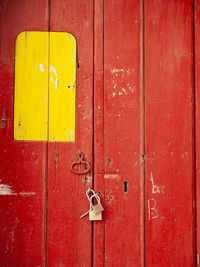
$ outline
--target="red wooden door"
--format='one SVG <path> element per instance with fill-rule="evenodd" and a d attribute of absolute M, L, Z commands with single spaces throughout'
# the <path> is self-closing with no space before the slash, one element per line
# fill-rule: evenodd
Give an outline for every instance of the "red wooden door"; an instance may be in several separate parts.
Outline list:
<path fill-rule="evenodd" d="M 118 1 L 110 0 L 39 1 L 25 0 L 0 1 L 0 92 L 1 96 L 0 111 L 1 121 L 0 132 L 1 136 L 0 205 L 0 227 L 1 231 L 0 254 L 0 266 L 194 266 L 198 263 L 199 238 L 195 231 L 199 227 L 198 172 L 196 178 L 195 171 L 199 168 L 198 139 L 199 106 L 199 98 L 197 93 L 195 113 L 195 86 L 198 93 L 199 69 L 194 67 L 199 65 L 199 4 L 190 0 L 151 1 L 131 0 Z M 41 31 L 70 32 L 76 37 L 78 49 L 77 88 L 76 97 L 76 142 L 45 142 L 13 141 L 14 67 L 14 46 L 17 35 L 23 31 Z M 105 210 L 102 221 L 89 222 L 88 217 L 79 218 L 89 207 L 85 193 L 88 188 L 92 188 L 101 193 L 101 199 Z M 80 151 L 84 152 L 84 157 L 92 166 L 92 171 L 84 176 L 71 173 L 71 166 Z"/>

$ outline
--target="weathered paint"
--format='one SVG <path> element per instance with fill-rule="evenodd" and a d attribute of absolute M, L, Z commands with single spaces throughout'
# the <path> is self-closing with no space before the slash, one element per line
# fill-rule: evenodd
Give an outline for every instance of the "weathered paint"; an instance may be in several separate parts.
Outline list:
<path fill-rule="evenodd" d="M 48 136 L 48 72 L 49 64 L 48 60 L 49 56 L 49 36 L 48 32 L 22 32 L 17 37 L 15 51 L 15 95 L 14 102 L 15 100 L 14 109 L 14 140 L 47 140 Z"/>
<path fill-rule="evenodd" d="M 76 106 L 76 138 L 74 143 L 58 142 L 53 142 L 48 144 L 48 213 L 47 244 L 47 266 L 91 266 L 92 256 L 92 226 L 88 218 L 80 219 L 80 216 L 88 209 L 88 201 L 85 195 L 86 190 L 92 186 L 92 172 L 85 175 L 77 175 L 71 172 L 71 164 L 75 161 L 77 161 L 77 157 L 80 150 L 82 151 L 86 160 L 93 166 L 93 144 L 92 140 L 93 136 L 93 0 L 75 0 L 71 1 L 59 0 L 51 0 L 50 18 L 51 16 L 50 27 L 51 32 L 71 32 L 77 41 L 77 51 L 79 68 L 77 68 L 77 83 Z"/>
<path fill-rule="evenodd" d="M 94 108 L 94 123 L 93 128 L 94 148 L 94 167 L 93 171 L 94 183 L 93 182 L 94 189 L 101 193 L 100 195 L 103 206 L 105 206 L 105 200 L 104 167 L 104 83 L 103 79 L 104 75 L 104 42 L 103 37 L 104 29 L 104 5 L 103 0 L 94 0 L 94 10 L 95 14 L 94 21 L 94 30 L 95 34 L 94 43 Z M 104 262 L 105 256 L 104 254 L 105 248 L 104 232 L 105 228 L 105 214 L 103 211 L 103 220 L 95 222 L 93 226 L 93 266 L 104 266 Z"/>
<path fill-rule="evenodd" d="M 145 233 L 146 245 L 146 266 L 195 266 L 195 226 L 194 191 L 195 187 L 194 172 L 194 97 L 193 93 L 194 89 L 194 82 L 193 77 L 194 73 L 193 52 L 193 3 L 191 0 L 179 1 L 174 0 L 168 1 L 163 0 L 159 1 L 145 1 L 145 149 L 146 159 L 145 163 L 146 199 Z"/>
<path fill-rule="evenodd" d="M 196 118 L 195 124 L 196 128 L 196 140 L 195 144 L 196 152 L 196 217 L 196 227 L 197 231 L 196 235 L 197 239 L 197 251 L 196 249 L 197 255 L 197 264 L 199 267 L 200 263 L 200 211 L 200 1 L 196 0 L 194 2 L 195 11 L 194 16 L 195 14 L 195 21 L 194 19 L 195 25 L 194 24 L 195 34 L 195 96 L 196 104 L 195 102 L 196 108 L 195 112 Z"/>
<path fill-rule="evenodd" d="M 60 33 L 50 32 L 50 53 L 49 57 L 50 63 L 49 86 L 49 141 L 56 141 L 75 142 L 75 107 L 76 85 L 76 41 L 72 34 L 66 33 Z"/>
<path fill-rule="evenodd" d="M 104 3 L 104 164 L 106 178 L 105 183 L 105 228 L 104 232 L 105 240 L 105 249 L 104 266 L 143 266 L 144 256 L 143 258 L 144 244 L 143 233 L 144 229 L 143 182 L 143 164 L 134 165 L 141 159 L 143 152 L 143 138 L 142 81 L 143 75 L 140 71 L 144 61 L 140 55 L 143 50 L 141 35 L 142 29 L 141 19 L 142 13 L 142 2 L 138 1 L 115 1 L 105 0 Z M 127 183 L 127 193 L 124 187 L 125 180 Z"/>
<path fill-rule="evenodd" d="M 109 1 L 105 0 L 85 1 L 62 1 L 51 0 L 50 22 L 48 18 L 48 4 L 42 1 L 36 2 L 22 0 L 23 6 L 15 0 L 9 2 L 4 1 L 1 5 L 3 14 L 0 18 L 3 22 L 0 34 L 2 51 L 0 58 L 2 78 L 0 76 L 2 101 L 0 105 L 1 125 L 0 123 L 1 145 L 0 158 L 2 163 L 0 182 L 0 230 L 1 240 L 0 261 L 1 265 L 48 266 L 195 266 L 199 254 L 195 255 L 194 168 L 194 102 L 193 89 L 194 85 L 193 44 L 193 8 L 192 1 Z M 14 40 L 21 31 L 32 30 L 70 32 L 77 38 L 79 68 L 77 70 L 76 139 L 74 143 L 56 142 L 13 142 Z M 199 126 L 199 96 L 198 92 L 199 62 L 199 4 L 195 1 L 196 15 L 196 93 L 197 207 L 197 231 L 199 231 L 199 181 L 199 143 L 198 138 Z M 105 210 L 103 221 L 91 223 L 86 217 L 80 221 L 79 216 L 89 208 L 85 192 L 87 188 L 94 185 L 95 191 L 100 191 Z M 80 150 L 93 167 L 93 171 L 85 175 L 73 175 L 70 168 Z M 49 78 L 56 92 L 59 88 L 59 68 L 52 63 Z M 45 66 L 41 61 L 38 66 L 40 73 L 45 73 Z M 199 236 L 197 236 L 197 250 L 199 253 Z"/>
<path fill-rule="evenodd" d="M 39 1 L 27 0 L 14 0 L 10 1 L 0 1 L 0 99 L 0 120 L 3 118 L 4 127 L 0 128 L 0 183 L 1 193 L 6 192 L 0 196 L 0 266 L 45 266 L 45 227 L 46 199 L 45 195 L 46 185 L 46 154 L 47 144 L 44 142 L 22 142 L 13 140 L 14 86 L 15 42 L 18 35 L 22 32 L 27 31 L 48 31 L 48 9 L 49 11 L 48 1 L 44 0 Z M 42 74 L 38 68 L 39 75 Z"/>
<path fill-rule="evenodd" d="M 75 141 L 75 106 L 76 84 L 76 42 L 74 37 L 68 33 L 31 32 L 27 31 L 19 34 L 16 41 L 15 66 L 15 94 L 14 127 L 14 140 L 51 141 Z"/>

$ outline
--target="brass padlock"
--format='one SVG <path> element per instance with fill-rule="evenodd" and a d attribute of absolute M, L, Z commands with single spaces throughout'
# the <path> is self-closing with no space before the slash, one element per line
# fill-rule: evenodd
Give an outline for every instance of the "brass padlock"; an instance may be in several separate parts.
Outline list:
<path fill-rule="evenodd" d="M 95 221 L 102 220 L 102 212 L 100 212 L 96 214 L 95 215 L 94 210 L 91 210 L 89 213 L 89 220 L 91 221 Z"/>
<path fill-rule="evenodd" d="M 104 209 L 101 203 L 100 198 L 98 195 L 94 195 L 92 196 L 90 202 L 91 200 L 92 210 L 93 210 L 95 214 L 97 214 L 103 211 L 104 211 Z M 99 204 L 93 205 L 92 202 L 92 198 L 96 198 L 98 203 Z"/>

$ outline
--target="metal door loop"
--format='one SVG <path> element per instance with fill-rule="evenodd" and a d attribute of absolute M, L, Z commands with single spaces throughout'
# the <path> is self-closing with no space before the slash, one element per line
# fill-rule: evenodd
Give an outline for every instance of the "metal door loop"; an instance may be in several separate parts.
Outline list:
<path fill-rule="evenodd" d="M 91 169 L 90 164 L 86 161 L 83 160 L 83 154 L 81 151 L 78 155 L 78 159 L 80 159 L 76 162 L 73 162 L 71 168 L 72 172 L 78 174 L 83 174 L 88 173 Z M 73 168 L 77 165 L 85 165 L 85 170 L 81 171 L 77 171 Z"/>

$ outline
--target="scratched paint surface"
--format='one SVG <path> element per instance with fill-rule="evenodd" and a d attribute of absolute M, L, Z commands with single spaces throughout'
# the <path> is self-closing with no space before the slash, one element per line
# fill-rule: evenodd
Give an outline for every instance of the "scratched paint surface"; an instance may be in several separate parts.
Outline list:
<path fill-rule="evenodd" d="M 142 94 L 141 81 L 142 77 L 141 68 L 142 62 L 140 56 L 142 52 L 142 47 L 140 47 L 140 31 L 142 30 L 140 22 L 140 1 L 113 1 L 105 0 L 104 5 L 104 93 L 104 159 L 105 173 L 104 177 L 105 189 L 105 255 L 104 262 L 105 266 L 143 266 L 143 201 L 143 186 L 142 169 L 143 171 L 142 156 L 143 152 L 142 147 L 143 140 L 142 133 Z M 125 190 L 125 182 L 127 182 L 127 189 Z"/>
<path fill-rule="evenodd" d="M 75 107 L 76 85 L 76 40 L 71 34 L 67 33 L 50 33 L 50 64 L 49 87 L 49 141 L 75 141 Z"/>
<path fill-rule="evenodd" d="M 193 84 L 192 1 L 145 1 L 145 44 L 142 43 L 143 34 L 142 21 L 142 1 L 93 1 L 77 0 L 73 1 L 51 0 L 50 31 L 72 32 L 77 37 L 80 69 L 77 70 L 77 119 L 76 142 L 72 143 L 52 142 L 13 142 L 14 43 L 16 36 L 21 32 L 27 30 L 49 31 L 48 15 L 49 11 L 47 1 L 20 0 L 10 1 L 0 1 L 0 34 L 1 47 L 0 62 L 0 91 L 1 97 L 0 106 L 1 124 L 0 129 L 1 143 L 0 158 L 1 162 L 0 177 L 0 265 L 5 266 L 98 266 L 145 266 L 145 257 L 147 266 L 195 266 L 194 228 L 193 125 Z M 105 209 L 104 220 L 93 225 L 86 219 L 80 221 L 79 216 L 89 208 L 84 191 L 93 184 L 101 192 Z M 77 160 L 77 154 L 81 149 L 84 153 L 85 157 L 94 167 L 94 182 L 92 173 L 82 176 L 72 174 L 70 168 L 72 162 Z M 49 77 L 56 94 L 60 84 L 58 67 L 52 64 Z M 46 223 L 46 168 L 48 164 L 48 220 Z M 143 179 L 144 165 L 146 189 L 145 222 L 144 226 Z M 145 119 L 142 113 L 143 105 L 142 82 L 145 78 Z M 143 125 L 145 121 L 145 156 L 143 149 Z M 45 249 L 45 228 L 47 224 L 47 256 Z M 40 63 L 38 70 L 45 73 L 45 64 Z M 95 104 L 94 111 L 94 141 L 92 136 L 93 130 L 93 99 Z M 143 45 L 145 45 L 145 60 L 142 56 Z M 141 68 L 145 62 L 145 73 Z"/>
<path fill-rule="evenodd" d="M 48 60 L 49 34 L 46 32 L 23 32 L 18 35 L 16 42 L 15 52 L 15 107 L 14 130 L 14 136 L 15 140 L 47 140 L 48 134 L 47 135 L 48 127 L 48 67 L 49 63 Z"/>
<path fill-rule="evenodd" d="M 0 266 L 45 266 L 45 213 L 46 207 L 45 203 L 46 155 L 46 149 L 47 147 L 45 142 L 17 142 L 13 140 L 13 136 L 14 76 L 15 48 L 16 37 L 22 32 L 26 30 L 35 31 L 48 31 L 48 1 L 44 0 L 39 1 L 27 0 L 14 0 L 10 1 L 0 1 L 0 41 L 1 45 L 0 52 L 0 117 L 5 119 L 4 124 L 0 128 Z M 43 75 L 39 65 L 35 66 L 38 75 Z"/>
<path fill-rule="evenodd" d="M 48 226 L 47 233 L 48 237 L 47 250 L 47 266 L 91 266 L 92 254 L 92 231 L 91 222 L 86 218 L 80 220 L 80 216 L 88 209 L 88 201 L 85 194 L 87 188 L 92 186 L 92 171 L 85 175 L 76 175 L 71 172 L 71 163 L 77 160 L 80 149 L 84 154 L 84 158 L 93 166 L 93 146 L 92 142 L 93 132 L 93 0 L 75 0 L 71 1 L 59 0 L 51 0 L 50 29 L 53 32 L 57 31 L 62 32 L 70 32 L 76 37 L 77 43 L 79 68 L 77 70 L 76 120 L 76 142 L 50 142 L 48 145 L 48 186 L 49 190 L 48 199 Z M 74 83 L 64 85 L 66 90 L 73 92 Z M 66 74 L 66 70 L 62 73 Z M 68 88 L 69 85 L 73 87 Z"/>
<path fill-rule="evenodd" d="M 31 32 L 23 32 L 18 35 L 16 42 L 15 67 L 15 103 L 14 126 L 14 140 L 57 141 L 75 141 L 75 106 L 76 84 L 76 42 L 74 37 L 68 33 Z"/>
<path fill-rule="evenodd" d="M 195 76 L 196 86 L 196 91 L 195 89 L 196 97 L 196 196 L 197 200 L 196 204 L 197 210 L 197 264 L 199 267 L 200 261 L 200 137 L 199 139 L 200 133 L 200 3 L 199 1 L 195 1 L 195 49 L 196 47 L 195 54 L 195 65 L 196 67 L 195 72 L 196 78 Z"/>
<path fill-rule="evenodd" d="M 193 127 L 194 121 L 194 101 L 193 90 L 194 86 L 193 75 L 193 33 L 192 29 L 193 19 L 193 4 L 191 0 L 181 1 L 164 1 L 146 1 L 145 10 L 145 82 L 146 86 L 145 91 L 145 140 L 146 160 L 145 169 L 146 191 L 146 261 L 147 266 L 195 266 L 195 228 L 194 191 L 195 187 L 194 182 L 194 131 Z"/>

